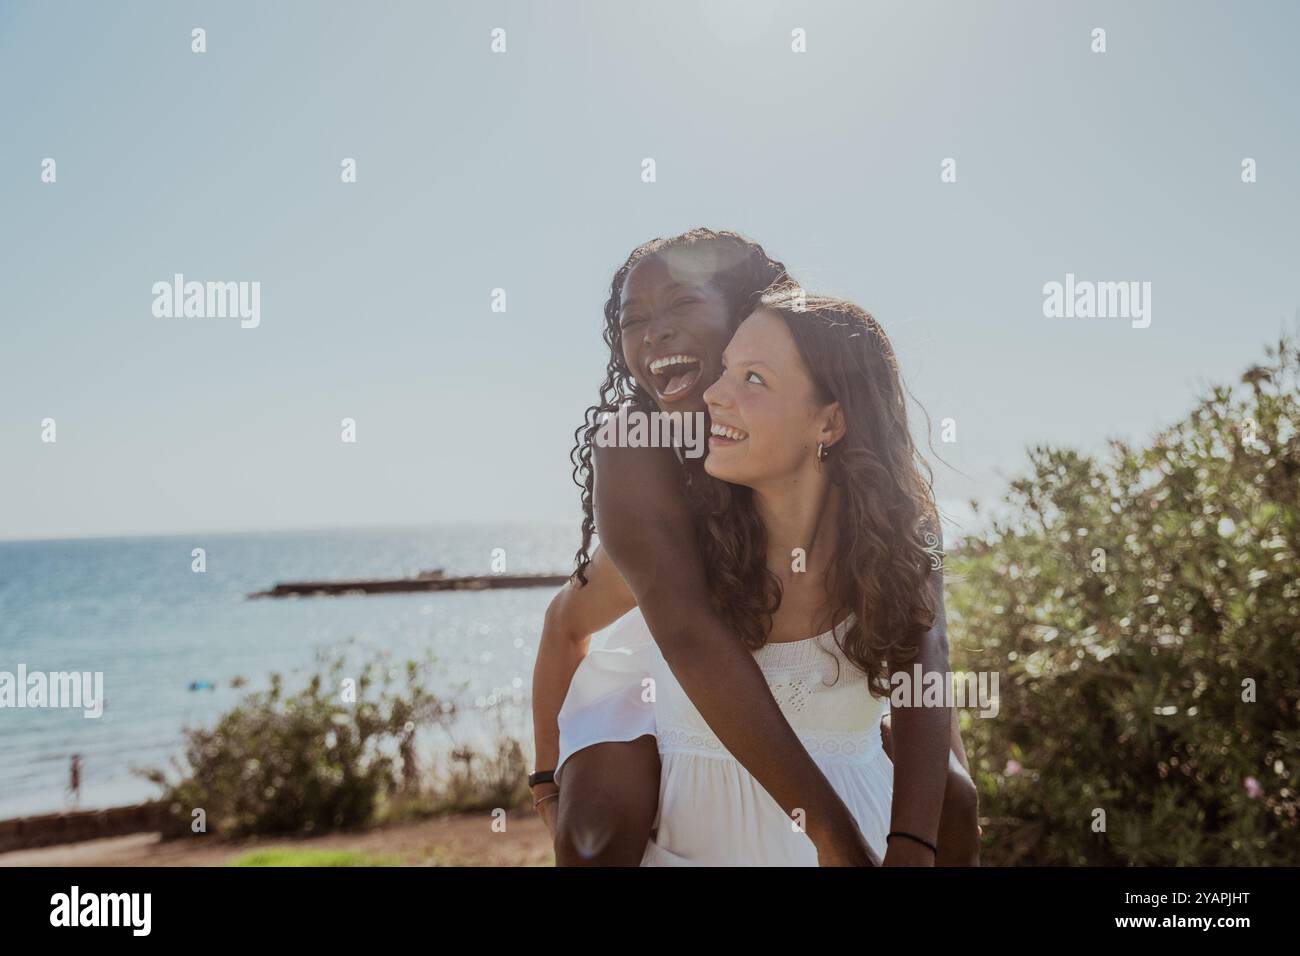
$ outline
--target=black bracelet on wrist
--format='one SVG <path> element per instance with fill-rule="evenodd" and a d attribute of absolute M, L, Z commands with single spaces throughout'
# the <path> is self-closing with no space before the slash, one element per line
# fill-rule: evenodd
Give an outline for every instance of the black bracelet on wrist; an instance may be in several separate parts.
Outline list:
<path fill-rule="evenodd" d="M 554 783 L 554 770 L 538 771 L 528 775 L 528 786 L 530 789 L 539 784 L 544 783 Z"/>
<path fill-rule="evenodd" d="M 887 835 L 887 840 L 895 836 L 901 836 L 910 839 L 927 847 L 937 856 L 937 848 L 932 844 L 912 834 L 902 831 L 892 831 Z"/>

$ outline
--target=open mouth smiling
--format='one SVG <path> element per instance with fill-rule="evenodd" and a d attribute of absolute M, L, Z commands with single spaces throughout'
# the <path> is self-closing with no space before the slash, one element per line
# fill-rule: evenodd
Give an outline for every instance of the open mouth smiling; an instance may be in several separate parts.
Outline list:
<path fill-rule="evenodd" d="M 665 402 L 673 402 L 685 398 L 700 379 L 702 372 L 702 364 L 699 358 L 691 354 L 679 353 L 654 359 L 647 366 L 659 399 Z"/>
<path fill-rule="evenodd" d="M 740 429 L 714 421 L 710 426 L 710 435 L 709 442 L 710 446 L 725 446 L 737 444 L 747 439 L 749 434 Z"/>

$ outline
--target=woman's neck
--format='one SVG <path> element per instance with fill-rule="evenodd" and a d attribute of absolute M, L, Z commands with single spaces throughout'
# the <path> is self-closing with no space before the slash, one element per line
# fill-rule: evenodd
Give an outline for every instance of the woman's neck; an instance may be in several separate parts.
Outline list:
<path fill-rule="evenodd" d="M 840 493 L 824 472 L 809 469 L 776 483 L 754 488 L 755 509 L 765 528 L 767 540 L 767 567 L 781 581 L 783 593 L 782 605 L 773 623 L 773 640 L 796 639 L 788 634 L 807 636 L 824 631 L 837 622 L 829 620 L 838 609 L 828 605 L 828 573 L 838 540 Z"/>

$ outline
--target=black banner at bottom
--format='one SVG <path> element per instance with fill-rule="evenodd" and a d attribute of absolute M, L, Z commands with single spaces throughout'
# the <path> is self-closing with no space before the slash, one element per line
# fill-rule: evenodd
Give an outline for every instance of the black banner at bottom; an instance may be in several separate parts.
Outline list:
<path fill-rule="evenodd" d="M 676 924 L 715 923 L 724 934 L 744 929 L 749 920 L 759 932 L 813 931 L 822 915 L 861 916 L 872 933 L 892 928 L 918 943 L 1003 942 L 1096 935 L 1157 934 L 1155 938 L 1182 938 L 1194 934 L 1229 941 L 1244 930 L 1282 930 L 1296 875 L 1295 869 L 1196 868 L 1124 869 L 1065 868 L 718 870 L 675 872 L 523 868 L 279 868 L 110 869 L 26 868 L 0 871 L 0 924 L 7 942 L 77 934 L 78 941 L 152 939 L 188 945 L 230 941 L 392 944 L 412 933 L 436 946 L 450 932 L 462 946 L 484 932 L 483 943 L 509 942 L 509 934 L 530 947 L 571 931 L 578 940 L 595 925 L 614 924 L 630 934 L 624 943 Z"/>

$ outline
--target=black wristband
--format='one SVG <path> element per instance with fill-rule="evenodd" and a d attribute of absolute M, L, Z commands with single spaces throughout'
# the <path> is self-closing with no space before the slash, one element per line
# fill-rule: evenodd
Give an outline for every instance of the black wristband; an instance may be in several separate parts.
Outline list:
<path fill-rule="evenodd" d="M 912 834 L 902 831 L 892 831 L 887 835 L 887 840 L 895 836 L 901 836 L 910 839 L 927 847 L 937 856 L 937 848 L 932 844 Z"/>
<path fill-rule="evenodd" d="M 530 789 L 535 786 L 542 783 L 554 783 L 554 770 L 538 771 L 528 775 L 528 786 Z"/>

